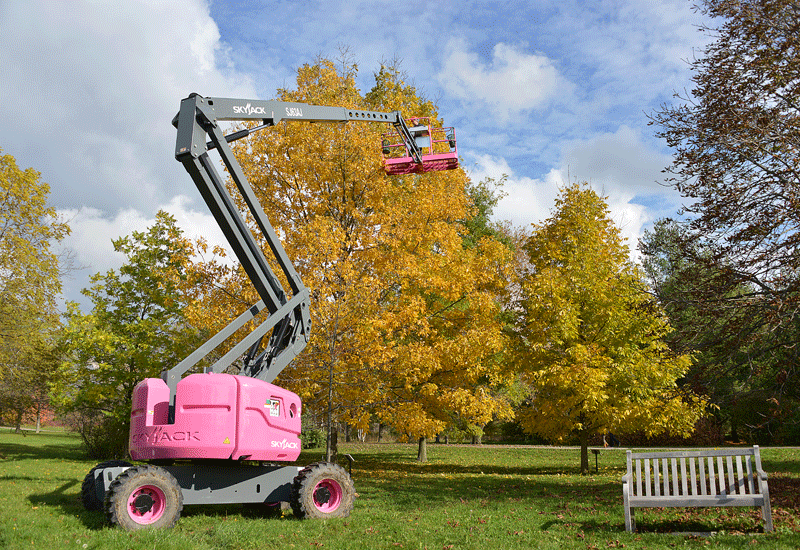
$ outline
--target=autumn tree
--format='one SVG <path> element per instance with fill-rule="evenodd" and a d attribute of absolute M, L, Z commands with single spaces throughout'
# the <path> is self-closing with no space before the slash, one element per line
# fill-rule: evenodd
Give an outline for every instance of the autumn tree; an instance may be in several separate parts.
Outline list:
<path fill-rule="evenodd" d="M 381 132 L 391 131 L 391 126 L 357 123 L 342 125 L 283 123 L 271 130 L 259 133 L 236 151 L 266 213 L 282 237 L 284 245 L 311 293 L 313 330 L 309 346 L 278 379 L 303 397 L 306 413 L 322 415 L 330 425 L 340 421 L 365 430 L 373 415 L 402 434 L 422 441 L 442 430 L 452 411 L 477 424 L 511 413 L 507 405 L 489 391 L 502 377 L 494 358 L 506 346 L 495 296 L 502 291 L 507 260 L 507 247 L 489 235 L 466 247 L 464 220 L 469 219 L 468 179 L 462 170 L 389 177 L 383 173 L 379 146 Z M 280 100 L 386 111 L 401 110 L 404 116 L 438 116 L 433 102 L 424 100 L 395 67 L 384 67 L 375 75 L 376 85 L 363 97 L 355 86 L 356 66 L 323 59 L 299 69 L 296 90 L 279 90 Z"/>
<path fill-rule="evenodd" d="M 799 401 L 797 337 L 800 301 L 800 256 L 796 253 L 800 240 L 800 174 L 798 170 L 800 143 L 800 57 L 797 53 L 800 6 L 791 0 L 746 1 L 704 0 L 700 10 L 720 23 L 705 30 L 713 40 L 692 64 L 694 88 L 678 104 L 665 106 L 652 116 L 652 122 L 675 153 L 668 181 L 690 201 L 684 210 L 689 214 L 691 240 L 709 242 L 705 256 L 694 256 L 690 239 L 683 253 L 694 263 L 705 263 L 705 271 L 714 275 L 698 282 L 693 288 L 695 300 L 708 305 L 725 301 L 725 307 L 737 310 L 738 321 L 726 324 L 730 353 L 725 361 L 745 369 L 755 366 L 773 380 L 770 392 L 764 394 L 762 405 L 772 402 L 778 411 L 791 412 Z"/>
<path fill-rule="evenodd" d="M 61 270 L 66 266 L 53 247 L 69 233 L 69 227 L 58 218 L 55 208 L 47 204 L 49 186 L 40 180 L 40 174 L 32 169 L 20 170 L 11 155 L 3 155 L 0 149 L 0 410 L 13 412 L 14 422 L 18 425 L 26 411 L 41 407 L 46 400 L 47 384 L 52 374 L 52 361 L 44 359 L 52 355 L 52 335 L 59 325 L 57 300 L 61 290 Z"/>
<path fill-rule="evenodd" d="M 668 431 L 679 434 L 691 433 L 704 408 L 703 401 L 681 389 L 676 382 L 689 368 L 690 357 L 671 353 L 663 339 L 670 331 L 666 316 L 642 286 L 642 274 L 629 258 L 629 253 L 608 213 L 604 200 L 588 187 L 575 184 L 562 189 L 551 218 L 535 226 L 525 246 L 529 267 L 521 282 L 521 296 L 515 344 L 518 368 L 532 389 L 529 406 L 519 414 L 525 430 L 557 441 L 573 435 L 581 445 L 581 472 L 588 473 L 588 442 L 592 435 L 607 431 L 623 433 L 641 430 L 650 435 Z"/>
<path fill-rule="evenodd" d="M 68 303 L 63 341 L 66 357 L 61 369 L 57 395 L 61 408 L 79 418 L 81 434 L 91 453 L 99 458 L 121 457 L 126 454 L 132 391 L 143 378 L 159 376 L 162 370 L 173 366 L 185 357 L 198 342 L 199 334 L 186 321 L 184 309 L 190 299 L 181 290 L 191 273 L 190 263 L 196 250 L 183 235 L 172 216 L 160 210 L 154 224 L 144 232 L 134 232 L 130 235 L 113 241 L 115 251 L 125 254 L 126 260 L 121 268 L 93 275 L 91 287 L 82 291 L 92 302 L 92 312 L 82 313 L 75 302 Z"/>

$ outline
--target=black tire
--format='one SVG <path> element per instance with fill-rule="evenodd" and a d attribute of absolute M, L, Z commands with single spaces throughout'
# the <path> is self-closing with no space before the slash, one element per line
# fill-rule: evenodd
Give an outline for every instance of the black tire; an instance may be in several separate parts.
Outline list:
<path fill-rule="evenodd" d="M 105 461 L 94 466 L 85 477 L 82 483 L 81 490 L 81 500 L 85 509 L 91 511 L 102 510 L 104 501 L 97 497 L 95 474 L 96 470 L 112 467 L 129 467 L 133 465 L 127 461 L 115 460 Z"/>
<path fill-rule="evenodd" d="M 119 475 L 111 484 L 105 498 L 105 509 L 108 520 L 126 530 L 132 530 L 146 528 L 172 528 L 178 520 L 183 507 L 182 491 L 176 480 L 167 470 L 154 466 L 132 467 Z"/>
<path fill-rule="evenodd" d="M 303 519 L 307 518 L 314 519 L 344 518 L 348 516 L 353 508 L 356 495 L 352 479 L 345 469 L 335 464 L 323 462 L 310 465 L 300 471 L 294 480 L 292 488 L 291 506 L 296 517 Z"/>

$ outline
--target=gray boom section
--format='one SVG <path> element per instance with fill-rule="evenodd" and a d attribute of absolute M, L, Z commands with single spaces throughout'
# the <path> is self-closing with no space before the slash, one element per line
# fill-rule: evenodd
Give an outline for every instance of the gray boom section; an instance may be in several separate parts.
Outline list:
<path fill-rule="evenodd" d="M 341 107 L 312 105 L 303 103 L 278 101 L 274 100 L 247 100 L 213 97 L 206 100 L 214 112 L 217 120 L 225 121 L 240 120 L 268 120 L 275 124 L 283 120 L 299 120 L 311 122 L 347 122 L 353 120 L 393 123 L 400 117 L 400 113 L 396 111 L 389 113 L 345 108 Z"/>

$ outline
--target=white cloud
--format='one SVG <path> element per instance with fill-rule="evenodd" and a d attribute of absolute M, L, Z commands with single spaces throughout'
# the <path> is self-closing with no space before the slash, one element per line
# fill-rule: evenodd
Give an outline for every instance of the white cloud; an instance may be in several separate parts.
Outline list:
<path fill-rule="evenodd" d="M 447 50 L 442 69 L 438 76 L 439 81 L 449 95 L 455 96 L 469 103 L 476 100 L 487 104 L 492 110 L 505 119 L 518 112 L 542 107 L 552 98 L 563 81 L 558 71 L 550 59 L 542 55 L 526 53 L 515 47 L 504 43 L 498 43 L 493 47 L 491 63 L 486 64 L 481 61 L 478 55 L 469 51 L 464 40 L 453 39 L 448 43 Z"/>
<path fill-rule="evenodd" d="M 599 194 L 606 196 L 612 218 L 627 241 L 634 258 L 638 258 L 637 247 L 639 238 L 645 228 L 659 217 L 673 215 L 679 209 L 680 197 L 677 192 L 660 184 L 663 179 L 662 169 L 670 163 L 672 157 L 653 150 L 645 144 L 637 131 L 623 125 L 613 133 L 603 133 L 586 140 L 572 142 L 564 146 L 560 171 L 562 178 L 581 181 L 588 181 Z"/>
<path fill-rule="evenodd" d="M 71 229 L 71 233 L 61 245 L 74 253 L 74 265 L 81 269 L 73 274 L 70 280 L 65 281 L 65 295 L 67 299 L 79 301 L 88 306 L 85 299 L 79 299 L 79 290 L 89 286 L 89 277 L 96 273 L 104 273 L 111 269 L 117 270 L 125 261 L 124 254 L 114 251 L 112 240 L 129 235 L 135 231 L 143 232 L 155 223 L 155 217 L 132 208 L 121 209 L 112 215 L 95 208 L 86 207 L 79 209 L 63 209 L 58 211 L 60 217 L 67 222 Z M 178 195 L 165 204 L 159 205 L 157 210 L 163 210 L 173 215 L 179 228 L 184 232 L 184 236 L 194 241 L 202 237 L 208 243 L 210 252 L 214 246 L 219 246 L 226 250 L 227 256 L 224 260 L 230 264 L 235 258 L 218 225 L 210 213 L 196 210 L 191 199 L 183 195 Z"/>
<path fill-rule="evenodd" d="M 671 156 L 654 150 L 644 143 L 640 133 L 623 124 L 614 133 L 602 133 L 588 139 L 565 144 L 562 153 L 562 171 L 566 177 L 568 172 L 570 177 L 607 187 L 629 200 L 637 196 L 645 196 L 659 194 L 668 195 L 675 199 L 678 195 L 658 182 L 663 181 L 662 170 L 671 163 Z"/>
<path fill-rule="evenodd" d="M 487 177 L 498 179 L 506 175 L 505 196 L 495 209 L 495 219 L 512 221 L 515 225 L 524 226 L 541 222 L 550 216 L 559 192 L 567 182 L 587 181 L 598 194 L 606 198 L 611 217 L 626 240 L 634 259 L 638 258 L 637 245 L 644 229 L 658 217 L 672 215 L 678 208 L 679 196 L 676 192 L 657 183 L 661 169 L 669 163 L 670 157 L 649 149 L 636 132 L 623 125 L 616 132 L 601 134 L 587 140 L 568 143 L 562 152 L 560 167 L 551 169 L 543 179 L 537 179 L 517 176 L 505 159 L 488 155 L 474 155 L 475 168 L 470 171 L 470 177 L 477 182 Z"/>
<path fill-rule="evenodd" d="M 550 215 L 556 197 L 563 184 L 559 170 L 552 170 L 541 180 L 516 175 L 505 159 L 488 155 L 476 155 L 474 168 L 468 170 L 470 178 L 474 181 L 481 181 L 487 178 L 498 180 L 506 177 L 502 190 L 504 196 L 498 203 L 494 210 L 493 219 L 500 221 L 510 221 L 516 226 L 526 226 L 544 221 Z"/>
<path fill-rule="evenodd" d="M 63 244 L 75 252 L 75 265 L 87 267 L 65 281 L 65 298 L 80 299 L 78 290 L 87 286 L 89 274 L 119 267 L 123 258 L 114 252 L 110 240 L 150 226 L 159 205 L 174 213 L 189 236 L 204 235 L 213 243 L 224 240 L 210 215 L 193 210 L 192 204 L 204 205 L 188 174 L 174 158 L 175 130 L 170 123 L 183 98 L 194 92 L 210 96 L 256 97 L 250 77 L 232 68 L 226 44 L 222 42 L 217 24 L 211 18 L 207 0 L 186 0 L 178 7 L 171 2 L 141 1 L 106 4 L 85 0 L 65 2 L 0 2 L 0 134 L 0 147 L 23 167 L 33 166 L 51 187 L 51 201 L 71 224 L 73 235 Z"/>

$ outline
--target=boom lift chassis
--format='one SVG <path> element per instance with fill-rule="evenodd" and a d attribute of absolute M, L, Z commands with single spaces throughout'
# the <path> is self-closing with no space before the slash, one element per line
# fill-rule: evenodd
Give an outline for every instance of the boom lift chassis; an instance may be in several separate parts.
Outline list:
<path fill-rule="evenodd" d="M 309 293 L 294 268 L 228 144 L 281 121 L 334 122 L 358 121 L 392 123 L 409 162 L 420 167 L 417 172 L 456 168 L 455 143 L 451 145 L 453 161 L 427 168 L 418 128 L 410 129 L 399 112 L 386 113 L 289 102 L 208 98 L 193 93 L 183 101 L 172 123 L 178 129 L 175 155 L 189 173 L 261 299 L 177 365 L 163 372 L 161 378 L 142 380 L 134 390 L 129 445 L 132 458 L 147 464 L 135 466 L 126 461 L 111 461 L 98 464 L 87 474 L 82 487 L 82 500 L 87 509 L 103 509 L 110 521 L 126 529 L 173 527 L 184 505 L 240 503 L 268 505 L 274 510 L 280 502 L 290 502 L 296 516 L 327 518 L 348 516 L 356 494 L 350 476 L 341 466 L 322 462 L 304 468 L 272 464 L 296 460 L 300 452 L 300 400 L 295 394 L 271 384 L 277 376 L 306 346 L 310 335 Z M 209 155 L 210 150 L 216 150 L 291 288 L 288 297 L 264 256 Z M 186 375 L 209 353 L 266 310 L 265 320 L 202 373 Z M 258 121 L 260 125 L 224 136 L 220 121 Z M 243 367 L 238 375 L 222 374 L 225 369 L 244 355 Z"/>

